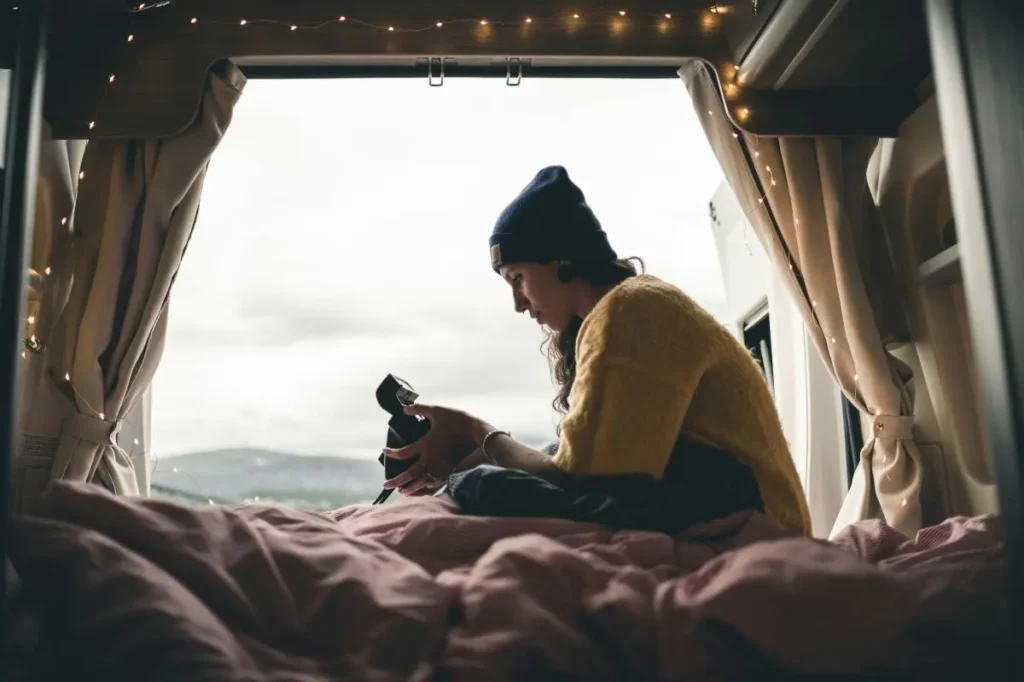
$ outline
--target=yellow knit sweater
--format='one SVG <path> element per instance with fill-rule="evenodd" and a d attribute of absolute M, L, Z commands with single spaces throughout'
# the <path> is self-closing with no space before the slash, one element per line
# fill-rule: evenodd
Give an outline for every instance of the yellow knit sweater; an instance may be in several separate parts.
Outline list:
<path fill-rule="evenodd" d="M 677 440 L 682 438 L 712 446 L 736 456 L 753 471 L 768 516 L 780 525 L 809 535 L 811 528 L 808 506 L 766 380 L 749 353 L 724 327 L 681 290 L 652 276 L 642 275 L 628 279 L 605 295 L 585 319 L 577 340 L 577 374 L 570 398 L 570 411 L 564 420 L 555 464 L 567 472 L 582 475 L 646 473 L 661 479 Z"/>

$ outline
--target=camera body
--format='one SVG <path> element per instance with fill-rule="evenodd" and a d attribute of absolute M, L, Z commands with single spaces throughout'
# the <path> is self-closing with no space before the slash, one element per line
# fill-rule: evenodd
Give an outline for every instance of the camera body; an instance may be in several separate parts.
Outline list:
<path fill-rule="evenodd" d="M 391 415 L 388 424 L 386 448 L 401 448 L 418 440 L 428 432 L 431 426 L 429 420 L 406 414 L 404 408 L 414 403 L 419 396 L 408 383 L 389 373 L 376 389 L 376 399 L 381 408 Z M 418 456 L 404 460 L 392 459 L 381 453 L 379 460 L 384 467 L 386 479 L 394 478 L 418 461 Z M 387 495 L 381 494 L 386 499 Z"/>

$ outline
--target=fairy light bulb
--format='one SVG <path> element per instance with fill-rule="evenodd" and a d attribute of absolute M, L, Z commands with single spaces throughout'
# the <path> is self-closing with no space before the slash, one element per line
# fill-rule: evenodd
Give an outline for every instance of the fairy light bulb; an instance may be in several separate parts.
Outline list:
<path fill-rule="evenodd" d="M 63 226 L 67 224 L 68 220 L 67 217 L 62 217 L 61 221 L 61 225 Z"/>
<path fill-rule="evenodd" d="M 127 37 L 127 42 L 133 42 L 134 40 L 134 34 L 129 34 Z"/>
<path fill-rule="evenodd" d="M 343 15 L 339 17 L 339 22 L 345 22 L 347 19 L 347 17 Z"/>
<path fill-rule="evenodd" d="M 88 127 L 90 130 L 94 129 L 95 125 L 95 121 L 90 121 L 88 125 Z"/>
<path fill-rule="evenodd" d="M 47 266 L 44 271 L 45 275 L 49 276 L 51 273 L 52 272 L 51 267 Z"/>
<path fill-rule="evenodd" d="M 104 412 L 100 412 L 98 415 L 100 420 L 105 420 L 105 414 Z"/>
<path fill-rule="evenodd" d="M 666 19 L 670 19 L 672 18 L 672 14 L 671 13 L 667 13 L 664 15 Z"/>
<path fill-rule="evenodd" d="M 21 354 L 21 356 L 24 360 L 27 356 L 26 351 L 22 351 Z"/>
<path fill-rule="evenodd" d="M 133 440 L 133 444 L 135 445 L 139 445 L 139 440 L 138 438 L 134 438 Z"/>
<path fill-rule="evenodd" d="M 190 23 L 193 24 L 197 24 L 198 22 L 198 18 L 196 17 L 192 17 Z"/>
<path fill-rule="evenodd" d="M 626 11 L 620 10 L 619 13 L 620 16 L 625 17 L 627 13 Z"/>
<path fill-rule="evenodd" d="M 483 18 L 480 22 L 480 24 L 484 26 L 488 25 L 488 20 L 484 19 Z"/>
<path fill-rule="evenodd" d="M 241 27 L 242 26 L 244 26 L 247 24 L 247 20 L 246 19 L 242 19 L 240 22 Z"/>
<path fill-rule="evenodd" d="M 577 13 L 574 13 L 573 16 L 573 18 L 578 20 L 580 17 L 581 16 Z"/>
<path fill-rule="evenodd" d="M 70 375 L 69 373 L 65 373 L 64 378 L 65 381 L 70 382 L 71 380 Z"/>
<path fill-rule="evenodd" d="M 178 468 L 176 467 L 172 467 L 172 472 L 174 473 L 178 473 Z"/>
<path fill-rule="evenodd" d="M 532 18 L 528 17 L 525 19 L 525 23 L 529 24 L 533 22 Z"/>
<path fill-rule="evenodd" d="M 84 180 L 85 174 L 84 170 L 79 173 L 79 180 Z"/>
<path fill-rule="evenodd" d="M 115 77 L 116 78 L 114 74 L 110 74 L 108 78 L 108 82 L 111 83 L 112 83 L 115 81 Z"/>
<path fill-rule="evenodd" d="M 439 29 L 440 28 L 443 26 L 443 23 L 441 22 L 437 22 L 436 25 Z"/>
<path fill-rule="evenodd" d="M 296 31 L 298 27 L 295 25 L 291 25 L 290 30 L 292 31 Z"/>
<path fill-rule="evenodd" d="M 389 32 L 393 32 L 395 30 L 393 26 L 389 26 L 388 29 Z"/>
<path fill-rule="evenodd" d="M 29 315 L 27 319 L 29 325 L 34 324 L 36 319 L 34 315 Z"/>

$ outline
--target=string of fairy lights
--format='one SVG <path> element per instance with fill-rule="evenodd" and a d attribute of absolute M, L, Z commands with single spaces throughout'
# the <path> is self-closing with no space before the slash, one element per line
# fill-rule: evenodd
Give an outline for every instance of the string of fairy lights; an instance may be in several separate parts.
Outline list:
<path fill-rule="evenodd" d="M 477 30 L 507 27 L 527 28 L 541 24 L 583 26 L 584 16 L 578 12 L 570 12 L 562 15 L 542 17 L 525 16 L 513 21 L 491 19 L 484 17 L 466 17 L 435 21 L 428 24 L 409 26 L 396 23 L 379 23 L 344 14 L 340 14 L 312 24 L 295 23 L 280 19 L 242 17 L 232 21 L 189 16 L 186 20 L 188 27 L 203 24 L 222 25 L 237 25 L 240 29 L 261 25 L 281 28 L 293 32 L 312 32 L 342 25 L 352 25 L 387 33 L 410 34 L 452 29 L 461 26 L 474 26 Z M 666 31 L 678 21 L 673 12 L 637 13 L 621 10 L 588 15 L 586 19 L 603 19 L 614 23 L 650 21 L 656 30 Z M 724 96 L 723 113 L 728 111 L 728 102 L 737 100 L 742 93 L 741 79 L 738 66 L 731 65 L 721 70 L 722 92 Z M 817 301 L 808 294 L 806 284 L 784 239 L 780 239 L 791 271 L 806 298 L 811 304 L 813 318 L 834 349 L 838 344 L 838 339 L 824 331 L 817 314 Z M 28 315 L 22 358 L 26 358 L 28 352 L 43 355 L 47 346 L 36 334 L 37 314 Z M 767 179 L 756 205 L 744 213 L 744 244 L 750 253 L 746 226 L 748 216 L 764 206 L 777 182 L 771 165 L 764 164 Z M 700 30 L 709 31 L 717 30 L 720 18 L 733 12 L 734 6 L 711 3 L 700 20 Z M 61 217 L 58 223 L 71 237 L 75 237 L 74 216 L 82 186 L 86 178 L 85 171 L 80 169 L 74 190 L 69 214 Z M 94 418 L 106 422 L 105 412 L 94 408 L 75 386 L 69 373 L 63 373 L 63 383 Z M 167 8 L 175 4 L 172 0 L 139 3 L 128 10 L 130 15 L 138 15 Z M 733 138 L 746 149 L 756 167 L 760 154 L 756 136 L 751 146 L 748 139 L 740 140 L 740 130 L 730 121 Z M 751 118 L 752 112 L 748 107 L 742 106 L 731 109 L 735 120 L 743 124 Z M 108 88 L 101 94 L 96 107 L 100 112 L 110 87 L 117 85 L 117 75 L 111 71 L 106 78 Z M 215 501 L 204 492 L 196 479 L 189 473 L 173 466 L 172 471 L 187 476 L 202 496 L 212 505 Z M 47 280 L 53 273 L 48 265 L 42 273 L 29 273 L 43 291 Z M 131 45 L 137 42 L 134 23 L 130 21 L 124 43 Z M 854 397 L 860 401 L 859 374 L 854 374 Z M 100 120 L 94 118 L 87 123 L 88 131 L 96 130 Z M 155 472 L 160 459 L 155 459 L 151 475 Z M 753 0 L 753 11 L 757 13 L 757 1 Z M 794 217 L 795 224 L 799 225 L 799 218 Z M 133 445 L 140 446 L 137 437 Z M 708 114 L 714 117 L 714 112 L 709 109 Z"/>
<path fill-rule="evenodd" d="M 788 266 L 804 297 L 810 303 L 813 320 L 826 339 L 833 351 L 842 350 L 852 357 L 848 348 L 840 344 L 836 336 L 828 332 L 818 316 L 818 300 L 810 295 L 805 279 L 783 235 L 779 233 L 778 240 L 784 251 Z M 748 253 L 753 256 L 748 237 L 748 229 L 749 217 L 758 210 L 770 210 L 770 196 L 777 182 L 774 172 L 770 164 L 764 164 L 764 170 L 768 174 L 764 183 L 754 174 L 760 191 L 755 205 L 751 206 L 743 213 L 743 240 Z M 758 171 L 761 163 L 758 136 L 740 136 L 741 131 L 729 120 L 732 136 L 748 155 L 754 171 Z M 722 82 L 722 92 L 727 101 L 738 97 L 741 90 L 739 83 L 742 79 L 738 67 L 730 64 L 720 75 Z M 837 379 L 843 389 L 853 394 L 855 402 L 864 402 L 861 392 L 859 372 L 853 375 L 854 385 L 851 392 L 843 383 L 843 377 L 837 373 Z M 748 107 L 741 107 L 735 111 L 736 119 L 742 123 L 749 119 L 751 113 Z M 798 227 L 801 219 L 794 215 L 794 225 Z M 713 117 L 716 113 L 711 109 L 707 109 L 708 115 Z M 871 412 L 877 415 L 877 409 Z"/>
<path fill-rule="evenodd" d="M 308 33 L 348 26 L 355 26 L 388 34 L 418 34 L 433 31 L 453 30 L 459 27 L 471 27 L 477 31 L 489 31 L 504 28 L 526 29 L 549 25 L 574 31 L 588 27 L 590 20 L 608 26 L 611 31 L 618 32 L 631 27 L 640 28 L 653 27 L 656 32 L 667 33 L 684 23 L 676 12 L 635 12 L 625 9 L 590 13 L 585 16 L 580 11 L 570 11 L 556 16 L 522 16 L 514 20 L 483 17 L 457 17 L 410 25 L 366 19 L 347 14 L 337 14 L 312 23 L 293 22 L 280 18 L 252 17 L 240 17 L 230 20 L 203 17 L 199 15 L 185 15 L 180 19 L 186 27 L 198 27 L 208 25 L 237 27 L 243 29 L 259 26 L 277 27 L 290 32 Z M 124 44 L 135 45 L 139 39 L 132 19 L 136 16 L 167 9 L 175 5 L 174 0 L 160 0 L 151 2 L 142 2 L 127 9 L 130 19 Z M 722 3 L 709 3 L 701 14 L 697 27 L 702 32 L 711 33 L 719 30 L 721 18 L 735 12 L 734 5 Z M 733 98 L 740 93 L 740 85 L 733 79 L 727 85 L 727 95 Z M 740 106 L 734 113 L 741 123 L 747 120 L 751 113 L 749 109 Z M 90 132 L 102 128 L 100 119 L 95 116 L 85 124 Z M 96 111 L 101 112 L 108 88 L 100 96 Z M 117 78 L 115 73 L 108 73 L 107 86 L 114 86 Z M 751 5 L 753 13 L 757 13 L 757 4 L 755 0 Z"/>
<path fill-rule="evenodd" d="M 840 344 L 835 336 L 827 332 L 818 315 L 818 302 L 809 292 L 802 272 L 796 267 L 793 255 L 783 235 L 779 234 L 778 240 L 784 251 L 788 266 L 800 288 L 803 296 L 811 305 L 811 312 L 814 322 L 830 344 L 830 348 L 844 351 L 853 360 L 849 348 Z M 748 242 L 748 218 L 756 211 L 768 207 L 770 194 L 777 183 L 771 164 L 764 164 L 765 171 L 768 175 L 767 186 L 757 199 L 757 205 L 749 208 L 742 216 L 744 244 L 749 254 L 753 255 Z M 732 136 L 749 154 L 756 180 L 762 185 L 756 175 L 761 155 L 757 137 L 740 139 L 740 131 L 732 125 Z M 859 373 L 855 372 L 853 376 L 854 384 L 852 393 L 856 403 L 865 403 L 861 390 Z M 845 391 L 849 389 L 842 383 L 844 378 L 839 372 L 835 372 L 835 377 Z M 880 461 L 884 467 L 889 464 L 889 456 L 883 451 Z M 874 427 L 876 438 L 881 437 L 882 426 L 879 422 Z M 900 509 L 905 510 L 908 505 L 907 497 L 900 499 Z M 878 408 L 868 408 L 873 416 L 879 416 Z M 738 77 L 738 69 L 733 68 L 730 75 L 734 79 Z M 723 88 L 728 98 L 730 91 L 728 81 Z M 794 215 L 794 226 L 800 226 L 800 218 Z M 891 481 L 891 474 L 887 471 L 884 475 L 885 481 Z M 709 109 L 707 113 L 710 117 L 715 115 L 713 110 Z"/>

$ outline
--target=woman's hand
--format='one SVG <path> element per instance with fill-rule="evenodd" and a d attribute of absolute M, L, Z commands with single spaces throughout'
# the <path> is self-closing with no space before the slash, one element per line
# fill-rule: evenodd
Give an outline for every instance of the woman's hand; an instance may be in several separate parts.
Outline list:
<path fill-rule="evenodd" d="M 397 476 L 386 481 L 384 485 L 386 489 L 399 488 L 401 493 L 407 495 L 418 494 L 439 488 L 456 467 L 468 456 L 476 450 L 484 436 L 493 429 L 483 421 L 463 411 L 444 407 L 415 404 L 405 408 L 406 414 L 424 417 L 430 421 L 430 430 L 418 440 L 402 448 L 394 449 L 385 448 L 383 452 L 385 456 L 396 459 L 407 460 L 419 455 L 419 460 L 408 469 Z"/>

